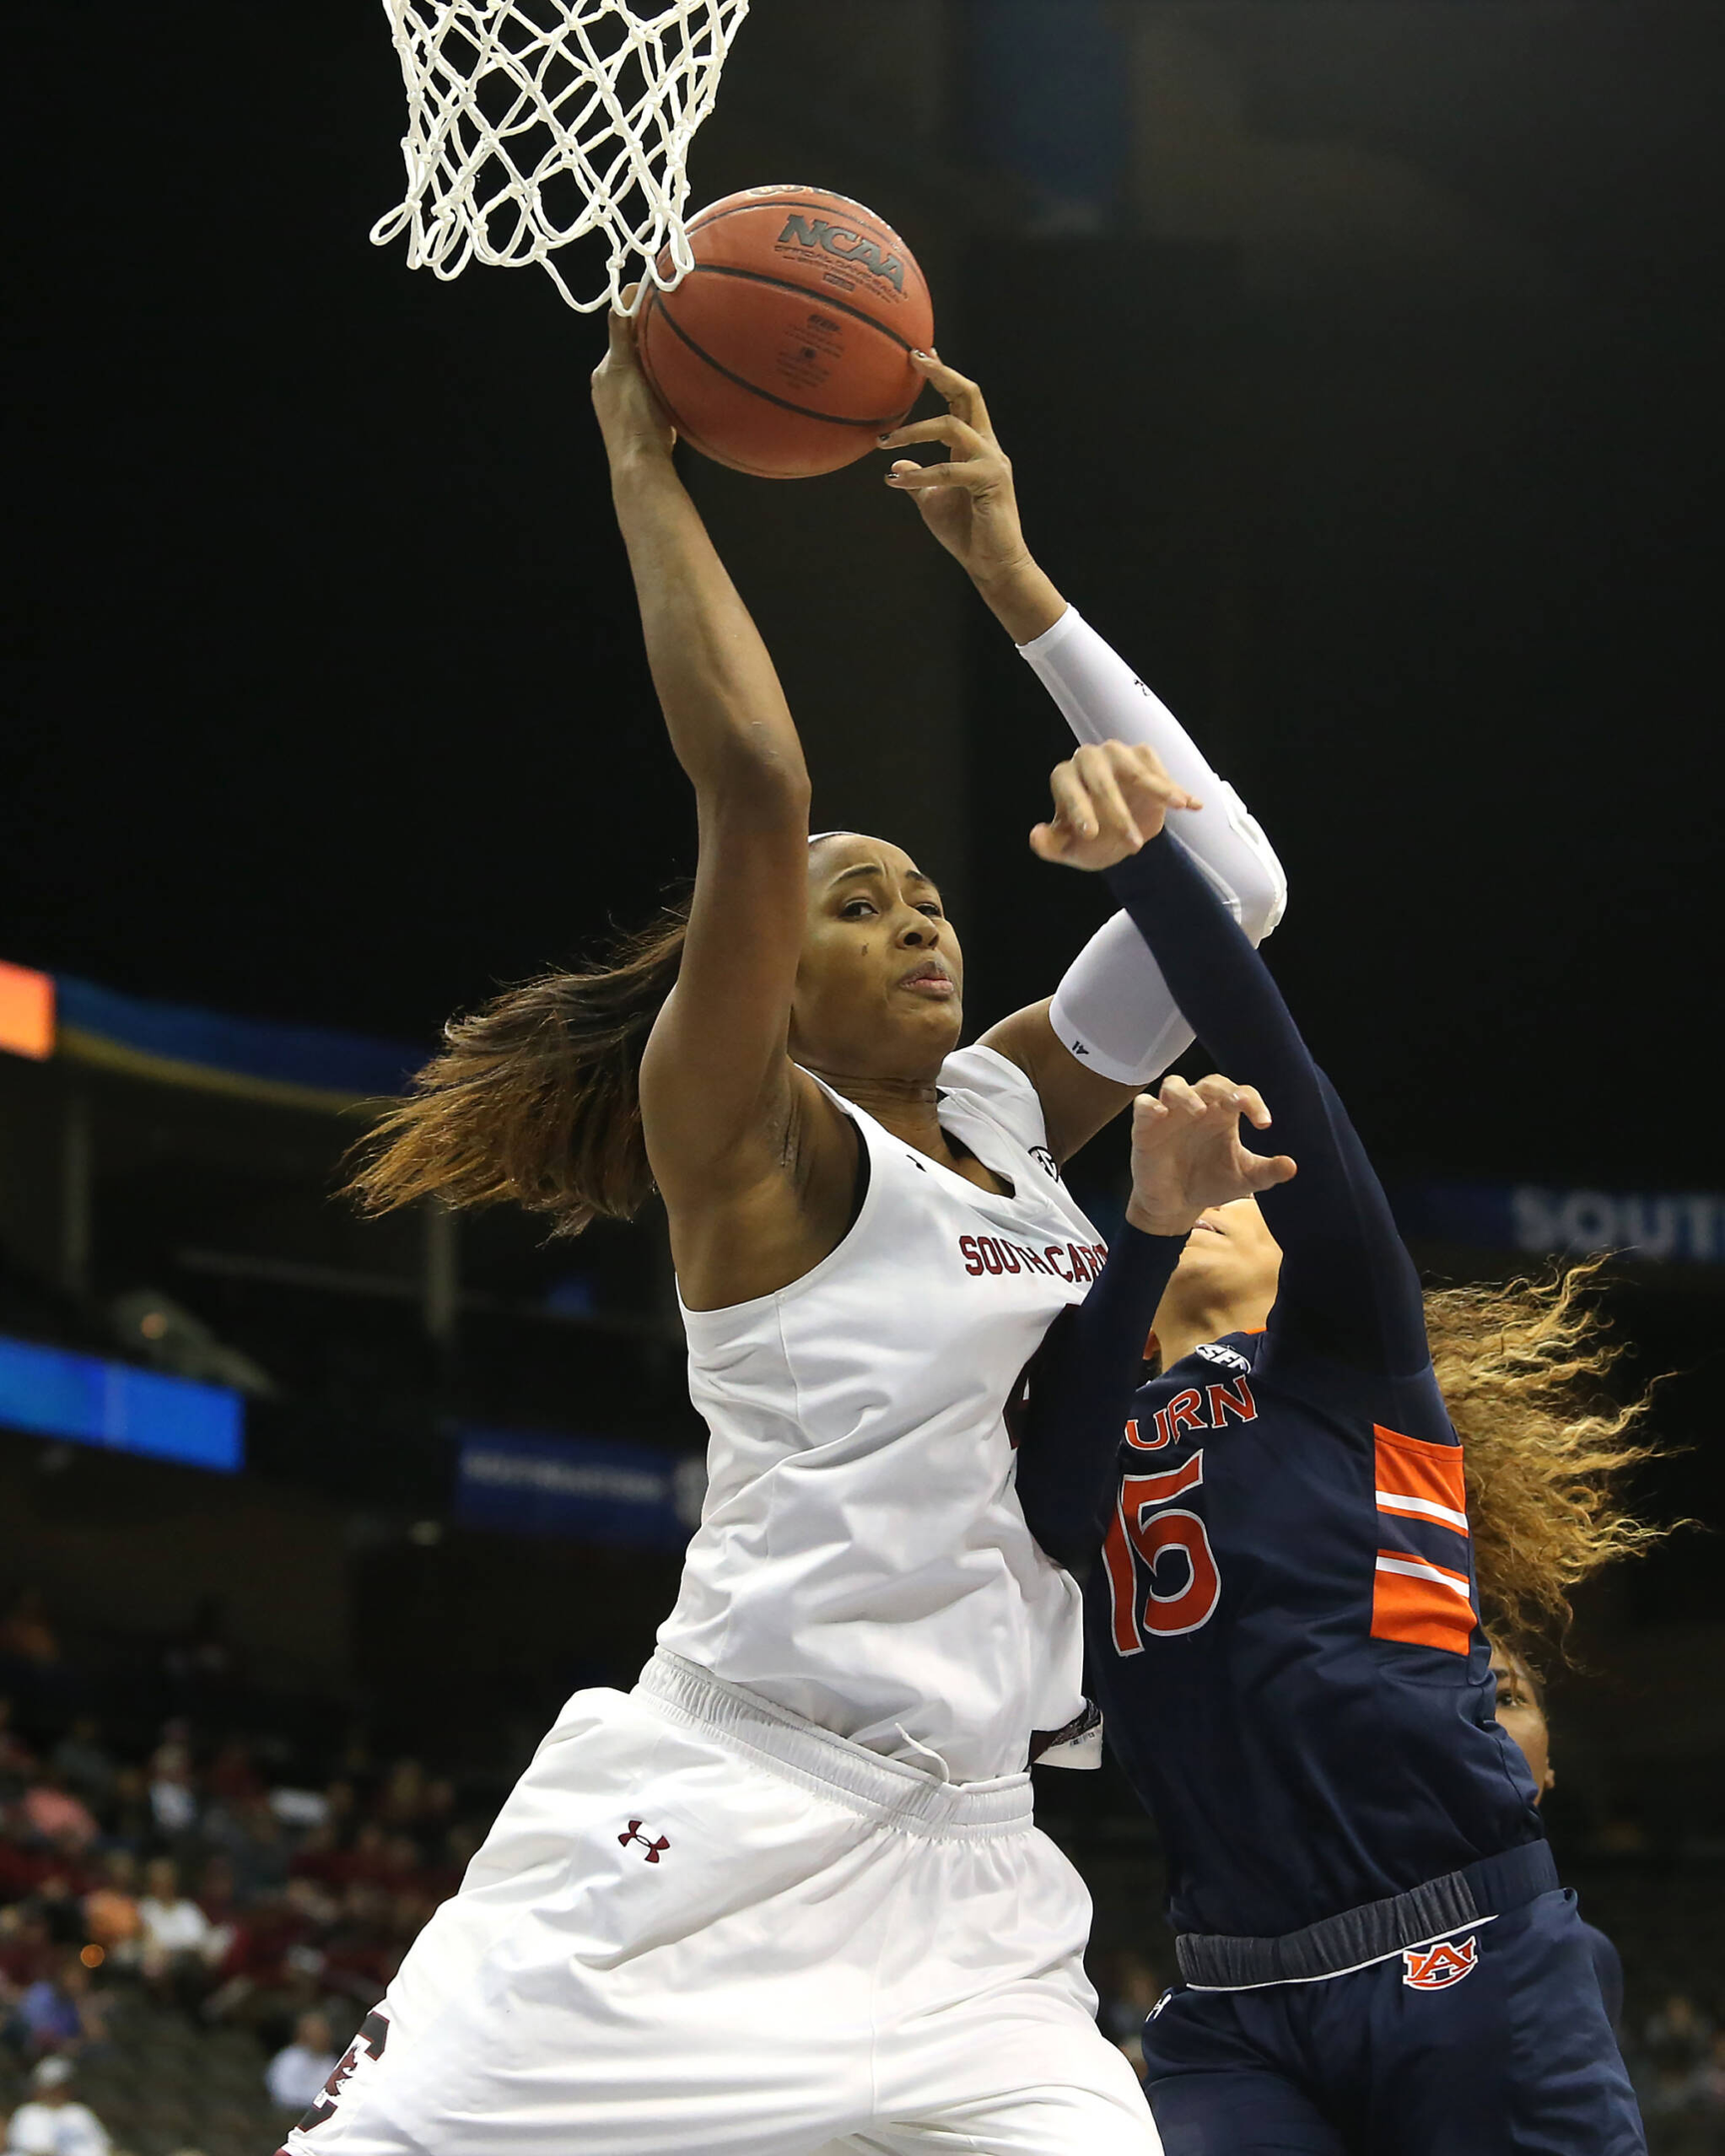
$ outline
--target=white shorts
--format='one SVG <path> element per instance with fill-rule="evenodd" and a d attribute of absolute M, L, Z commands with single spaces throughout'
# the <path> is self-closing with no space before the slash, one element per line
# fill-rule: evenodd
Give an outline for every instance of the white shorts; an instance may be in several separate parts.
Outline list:
<path fill-rule="evenodd" d="M 1077 1874 L 1032 1823 L 1028 1776 L 949 1786 L 816 1728 L 661 1651 L 631 1695 L 592 1690 L 573 1697 L 506 1804 L 457 1894 L 434 1913 L 318 2106 L 287 2139 L 287 2156 L 799 2156 L 949 2151 L 984 2156 L 1160 2156 L 1149 2112 L 1130 2067 L 1093 2023 L 1094 1995 L 1080 1966 L 1091 1906 Z"/>

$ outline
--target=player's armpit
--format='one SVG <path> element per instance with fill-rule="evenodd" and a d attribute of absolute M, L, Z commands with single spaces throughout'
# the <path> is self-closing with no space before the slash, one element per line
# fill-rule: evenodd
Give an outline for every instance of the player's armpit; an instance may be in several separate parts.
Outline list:
<path fill-rule="evenodd" d="M 863 1165 L 859 1127 L 807 1074 L 786 1061 L 784 1097 L 764 1105 L 761 1120 L 726 1151 L 673 1174 L 669 1187 L 654 1160 L 665 1201 L 679 1291 L 689 1310 L 718 1310 L 776 1293 L 803 1278 L 839 1246 L 855 1217 Z"/>
<path fill-rule="evenodd" d="M 657 1017 L 640 1066 L 639 1092 L 644 1140 L 655 1183 L 665 1203 L 680 1286 L 690 1308 L 719 1308 L 785 1287 L 816 1265 L 842 1233 L 855 1162 L 855 1139 L 831 1103 L 788 1059 L 790 1012 L 807 911 L 807 796 L 794 774 L 778 784 L 772 766 L 741 770 L 733 787 L 722 768 L 706 772 L 699 794 L 701 855 L 677 983 Z"/>

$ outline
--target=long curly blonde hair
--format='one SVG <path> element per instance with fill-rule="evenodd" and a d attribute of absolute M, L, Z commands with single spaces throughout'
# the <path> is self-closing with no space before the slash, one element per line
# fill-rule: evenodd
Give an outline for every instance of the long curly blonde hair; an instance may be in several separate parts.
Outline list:
<path fill-rule="evenodd" d="M 1651 1402 L 1647 1391 L 1622 1405 L 1609 1397 L 1602 1381 L 1623 1350 L 1608 1339 L 1590 1289 L 1601 1260 L 1572 1266 L 1554 1278 L 1450 1287 L 1427 1292 L 1427 1324 L 1436 1374 L 1463 1448 L 1467 1503 L 1482 1619 L 1491 1636 L 1524 1660 L 1534 1661 L 1542 1643 L 1560 1642 L 1571 1618 L 1569 1591 L 1610 1561 L 1642 1552 L 1672 1530 L 1637 1517 L 1622 1500 L 1625 1477 L 1661 1450 L 1637 1437 Z"/>

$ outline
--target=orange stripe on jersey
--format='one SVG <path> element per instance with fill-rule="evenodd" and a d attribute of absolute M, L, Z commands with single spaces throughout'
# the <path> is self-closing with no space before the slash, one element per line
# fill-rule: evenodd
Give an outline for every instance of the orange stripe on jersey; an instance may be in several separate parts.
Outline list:
<path fill-rule="evenodd" d="M 1415 1439 L 1374 1424 L 1377 1509 L 1405 1517 L 1433 1519 L 1463 1535 L 1467 1534 L 1463 1460 L 1460 1446 Z"/>
<path fill-rule="evenodd" d="M 1465 1655 L 1475 1622 L 1467 1577 L 1404 1551 L 1380 1550 L 1376 1559 L 1374 1600 L 1371 1637 L 1426 1646 Z"/>

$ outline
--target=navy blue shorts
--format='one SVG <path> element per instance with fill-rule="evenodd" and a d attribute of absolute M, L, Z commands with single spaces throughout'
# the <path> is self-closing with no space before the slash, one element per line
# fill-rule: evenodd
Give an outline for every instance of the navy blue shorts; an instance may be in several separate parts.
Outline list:
<path fill-rule="evenodd" d="M 1437 1943 L 1332 1979 L 1229 1992 L 1173 1990 L 1147 2021 L 1143 2038 L 1151 2105 L 1167 2156 L 1646 2156 L 1638 2109 L 1609 2023 L 1573 1893 L 1557 1889 Z"/>

